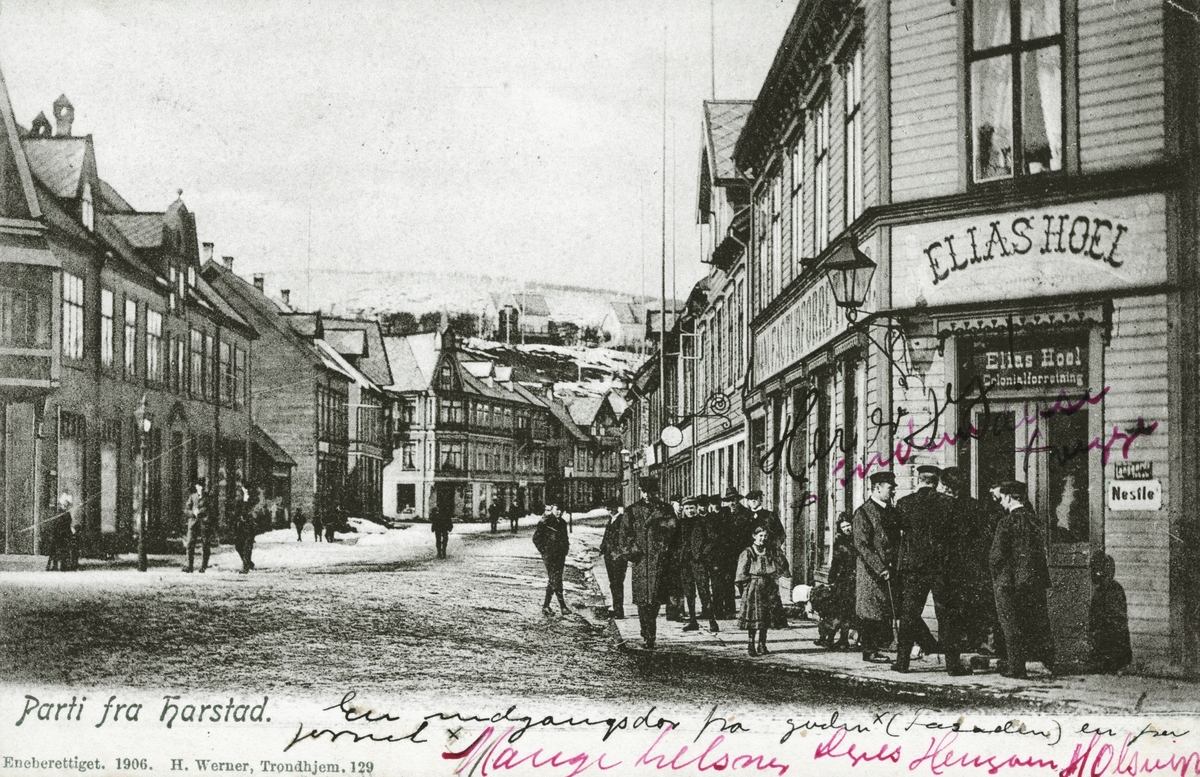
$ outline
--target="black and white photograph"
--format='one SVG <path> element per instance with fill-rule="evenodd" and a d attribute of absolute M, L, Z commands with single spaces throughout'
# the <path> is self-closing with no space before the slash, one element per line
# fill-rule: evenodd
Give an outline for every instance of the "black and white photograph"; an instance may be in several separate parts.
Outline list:
<path fill-rule="evenodd" d="M 649 775 L 1200 776 L 1200 3 L 1180 0 L 0 0 L 0 775 L 243 773 L 363 777 Z"/>

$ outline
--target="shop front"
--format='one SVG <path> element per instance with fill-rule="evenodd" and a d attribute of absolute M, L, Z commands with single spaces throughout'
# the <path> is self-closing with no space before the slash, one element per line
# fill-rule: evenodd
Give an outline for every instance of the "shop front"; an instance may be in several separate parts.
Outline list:
<path fill-rule="evenodd" d="M 1102 568 L 1107 554 L 1128 597 L 1128 619 L 1137 663 L 1148 666 L 1167 661 L 1170 560 L 1168 520 L 1172 458 L 1168 434 L 1168 311 L 1165 197 L 1151 194 L 893 228 L 892 242 L 891 308 L 933 323 L 938 355 L 902 385 L 892 384 L 891 414 L 898 430 L 893 464 L 903 487 L 914 482 L 914 467 L 925 462 L 957 467 L 970 474 L 971 496 L 987 501 L 990 487 L 1008 479 L 1026 483 L 1030 504 L 1044 522 L 1051 574 L 1050 615 L 1059 660 L 1065 665 L 1085 666 L 1089 657 L 1089 618 L 1094 570 Z M 1108 489 L 1134 471 L 1155 475 L 1140 492 L 1118 486 L 1122 493 L 1154 492 L 1156 500 L 1107 500 Z"/>

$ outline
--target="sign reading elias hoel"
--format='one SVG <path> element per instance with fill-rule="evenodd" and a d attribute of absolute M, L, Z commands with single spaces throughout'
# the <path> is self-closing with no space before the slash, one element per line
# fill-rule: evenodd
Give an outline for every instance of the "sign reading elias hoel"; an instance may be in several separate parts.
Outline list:
<path fill-rule="evenodd" d="M 1147 480 L 1114 480 L 1109 483 L 1107 489 L 1109 510 L 1117 511 L 1156 511 L 1161 509 L 1162 503 L 1162 489 L 1160 481 L 1156 479 Z"/>
<path fill-rule="evenodd" d="M 965 378 L 977 377 L 986 385 L 1002 389 L 1072 389 L 1086 387 L 1088 372 L 1088 351 L 1086 334 L 1078 331 L 1063 333 L 1022 334 L 1011 336 L 997 335 L 975 338 L 964 344 L 963 374 Z"/>

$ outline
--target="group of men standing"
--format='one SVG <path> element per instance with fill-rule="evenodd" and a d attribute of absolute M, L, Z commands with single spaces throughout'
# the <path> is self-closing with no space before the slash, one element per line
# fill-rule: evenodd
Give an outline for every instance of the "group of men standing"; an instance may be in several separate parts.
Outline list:
<path fill-rule="evenodd" d="M 892 505 L 897 482 L 890 471 L 871 475 L 869 498 L 854 512 L 852 533 L 856 559 L 856 608 L 864 661 L 885 663 L 891 660 L 882 652 L 891 644 L 894 629 L 897 653 L 891 669 L 907 673 L 914 644 L 927 652 L 942 650 L 949 675 L 968 675 L 972 670 L 961 659 L 963 653 L 980 652 L 990 633 L 995 635 L 995 653 L 1008 656 L 1001 672 L 1010 677 L 1025 677 L 1027 659 L 1039 659 L 1050 669 L 1054 660 L 1046 602 L 1049 579 L 1043 528 L 1029 505 L 1025 485 L 1011 480 L 992 488 L 994 504 L 988 505 L 969 497 L 964 475 L 955 467 L 943 469 L 928 464 L 917 468 L 918 489 Z M 940 639 L 935 640 L 921 617 L 927 599 L 932 592 Z"/>
<path fill-rule="evenodd" d="M 741 552 L 750 546 L 754 530 L 760 525 L 767 528 L 769 541 L 782 546 L 785 531 L 778 517 L 761 505 L 762 492 L 753 490 L 743 498 L 735 488 L 728 488 L 722 497 L 697 495 L 665 501 L 660 498 L 657 479 L 650 477 L 640 479 L 641 499 L 624 512 L 616 506 L 601 545 L 613 599 L 613 616 L 624 618 L 624 591 L 627 568 L 632 567 L 633 602 L 637 605 L 642 637 L 648 650 L 654 649 L 657 635 L 657 617 L 662 605 L 667 605 L 669 619 L 685 621 L 683 631 L 699 631 L 699 619 L 707 619 L 710 632 L 719 632 L 718 620 L 736 618 L 735 587 L 736 566 Z"/>

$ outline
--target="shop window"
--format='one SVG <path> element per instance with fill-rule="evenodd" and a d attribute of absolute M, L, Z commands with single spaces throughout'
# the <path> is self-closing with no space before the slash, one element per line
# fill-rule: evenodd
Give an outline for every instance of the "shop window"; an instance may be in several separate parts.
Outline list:
<path fill-rule="evenodd" d="M 968 82 L 972 181 L 980 182 L 1060 171 L 1063 165 L 1064 88 L 1063 71 L 1064 37 L 1062 33 L 1060 0 L 972 0 L 968 5 Z"/>

